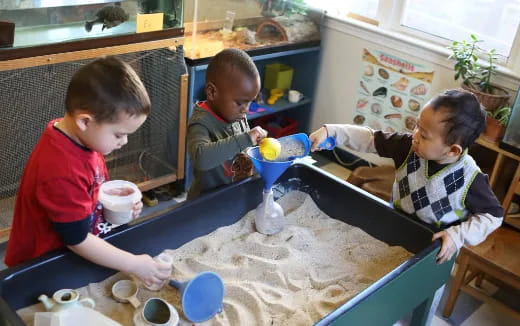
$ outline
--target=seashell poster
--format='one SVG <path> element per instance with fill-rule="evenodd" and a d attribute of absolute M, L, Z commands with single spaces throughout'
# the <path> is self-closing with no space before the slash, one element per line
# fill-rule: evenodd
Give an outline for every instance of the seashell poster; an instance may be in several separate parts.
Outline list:
<path fill-rule="evenodd" d="M 420 110 L 429 99 L 429 93 L 434 73 L 431 69 L 425 67 L 377 50 L 369 50 L 363 49 L 361 78 L 359 82 L 355 113 L 353 120 L 355 124 L 368 126 L 376 130 L 383 130 L 389 132 L 412 132 L 415 128 L 418 115 Z"/>

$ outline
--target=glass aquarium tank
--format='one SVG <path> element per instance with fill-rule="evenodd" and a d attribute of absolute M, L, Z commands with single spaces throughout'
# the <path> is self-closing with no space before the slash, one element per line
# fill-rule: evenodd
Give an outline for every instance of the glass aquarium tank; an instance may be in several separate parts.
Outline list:
<path fill-rule="evenodd" d="M 238 48 L 248 50 L 311 42 L 320 40 L 320 27 L 323 17 L 323 11 L 308 6 L 304 0 L 196 0 L 185 2 L 185 41 L 184 45 L 186 57 L 190 59 L 199 59 L 213 56 L 224 48 Z"/>
<path fill-rule="evenodd" d="M 80 40 L 86 40 L 114 36 L 133 34 L 137 32 L 144 32 L 183 27 L 183 0 L 44 0 L 0 0 L 0 22 L 14 24 L 14 44 L 3 44 L 3 48 L 9 49 L 45 45 Z M 147 14 L 158 14 L 152 16 Z"/>
<path fill-rule="evenodd" d="M 520 87 L 516 95 L 512 108 L 512 112 L 503 138 L 500 143 L 500 147 L 504 149 L 517 155 L 520 155 Z"/>

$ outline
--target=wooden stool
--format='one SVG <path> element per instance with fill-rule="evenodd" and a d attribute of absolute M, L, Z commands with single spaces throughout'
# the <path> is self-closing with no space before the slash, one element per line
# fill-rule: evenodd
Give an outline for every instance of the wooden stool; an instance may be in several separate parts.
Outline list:
<path fill-rule="evenodd" d="M 520 290 L 520 232 L 506 227 L 501 227 L 495 231 L 482 243 L 476 246 L 465 246 L 461 248 L 460 253 L 457 259 L 458 267 L 456 274 L 454 275 L 449 295 L 443 313 L 444 318 L 450 317 L 460 290 L 472 296 L 499 308 L 519 319 L 520 319 L 520 312 L 514 310 L 502 303 L 491 297 L 484 291 L 468 284 L 477 276 L 476 284 L 479 288 L 483 278 L 484 278 L 500 285 L 504 284 Z"/>

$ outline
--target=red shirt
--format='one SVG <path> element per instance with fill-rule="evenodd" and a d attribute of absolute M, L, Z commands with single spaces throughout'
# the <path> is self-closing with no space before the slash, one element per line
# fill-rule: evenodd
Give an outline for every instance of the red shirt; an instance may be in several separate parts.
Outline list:
<path fill-rule="evenodd" d="M 47 252 L 64 246 L 63 237 L 55 231 L 56 226 L 63 227 L 75 222 L 88 223 L 90 231 L 96 234 L 104 229 L 99 225 L 102 220 L 102 207 L 97 202 L 99 187 L 108 178 L 107 171 L 103 155 L 78 144 L 54 126 L 58 119 L 49 123 L 27 162 L 18 191 L 12 227 L 6 253 L 5 261 L 6 265 L 11 266 L 39 256 Z M 87 232 L 81 232 L 80 239 L 86 237 Z M 71 228 L 76 232 L 79 228 Z"/>

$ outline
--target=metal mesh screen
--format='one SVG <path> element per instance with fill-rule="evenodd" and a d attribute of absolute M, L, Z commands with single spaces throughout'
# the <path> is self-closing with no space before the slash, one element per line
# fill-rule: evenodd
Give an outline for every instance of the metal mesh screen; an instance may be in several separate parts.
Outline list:
<path fill-rule="evenodd" d="M 63 116 L 66 90 L 71 77 L 79 68 L 96 59 L 90 59 L 0 72 L 0 140 L 0 228 L 10 227 L 16 194 L 23 170 L 31 152 L 49 121 Z M 177 161 L 180 88 L 181 75 L 187 72 L 182 47 L 177 47 L 176 51 L 165 49 L 158 49 L 119 55 L 118 57 L 131 65 L 142 79 L 151 99 L 152 106 L 151 113 L 144 124 L 133 134 L 129 136 L 128 145 L 110 154 L 106 159 L 111 179 L 125 179 L 136 183 L 170 174 L 176 174 Z"/>

